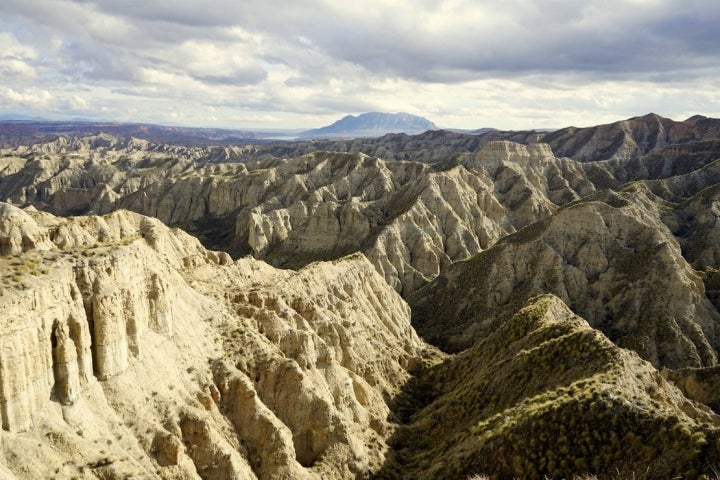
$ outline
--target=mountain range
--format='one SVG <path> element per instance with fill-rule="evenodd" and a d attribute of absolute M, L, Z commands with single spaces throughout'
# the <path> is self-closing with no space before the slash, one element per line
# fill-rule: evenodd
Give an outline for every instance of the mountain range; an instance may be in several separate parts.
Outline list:
<path fill-rule="evenodd" d="M 107 133 L 57 133 L 43 138 L 9 133 L 0 152 L 0 411 L 0 471 L 5 478 L 315 479 L 320 478 L 711 478 L 720 462 L 720 221 L 720 120 L 697 116 L 678 122 L 651 114 L 596 127 L 470 134 L 438 130 L 367 138 L 214 145 L 171 144 Z"/>
<path fill-rule="evenodd" d="M 6 148 L 35 143 L 42 143 L 50 141 L 59 135 L 80 136 L 94 135 L 101 133 L 123 137 L 131 137 L 150 141 L 154 143 L 160 143 L 190 146 L 201 146 L 235 144 L 244 144 L 258 137 L 254 132 L 239 130 L 166 126 L 138 123 L 125 123 L 78 121 L 60 121 L 56 122 L 37 120 L 0 120 L 0 148 Z"/>
<path fill-rule="evenodd" d="M 120 137 L 131 137 L 150 141 L 159 144 L 170 144 L 191 147 L 234 145 L 242 145 L 250 143 L 262 143 L 275 139 L 283 141 L 284 137 L 314 138 L 344 138 L 377 137 L 390 133 L 402 133 L 415 134 L 438 129 L 435 125 L 425 118 L 405 113 L 391 113 L 372 112 L 361 114 L 357 116 L 349 115 L 328 126 L 310 130 L 257 129 L 243 130 L 216 128 L 202 128 L 156 125 L 152 124 L 82 121 L 46 121 L 29 117 L 13 119 L 17 116 L 0 117 L 0 147 L 5 148 L 26 144 L 51 141 L 56 135 L 85 136 L 103 133 Z"/>

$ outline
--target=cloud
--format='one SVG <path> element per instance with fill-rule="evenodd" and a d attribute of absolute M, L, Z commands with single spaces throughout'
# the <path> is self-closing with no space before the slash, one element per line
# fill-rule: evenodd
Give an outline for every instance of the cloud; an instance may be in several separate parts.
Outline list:
<path fill-rule="evenodd" d="M 717 64 L 720 13 L 710 0 L 684 2 L 682 6 L 673 1 L 593 0 L 578 2 L 571 0 L 510 0 L 500 3 L 488 0 L 456 0 L 416 2 L 409 0 L 369 0 L 356 4 L 316 1 L 297 2 L 216 0 L 210 4 L 187 0 L 148 2 L 136 0 L 62 1 L 65 12 L 50 11 L 48 0 L 6 0 L 20 11 L 44 12 L 47 24 L 66 25 L 70 12 L 80 20 L 72 23 L 81 31 L 75 35 L 120 48 L 165 49 L 171 55 L 176 44 L 201 45 L 229 56 L 237 45 L 227 40 L 238 35 L 261 40 L 251 45 L 255 58 L 293 50 L 292 43 L 301 39 L 300 50 L 312 49 L 328 62 L 349 62 L 378 74 L 429 81 L 455 82 L 483 78 L 543 72 L 634 73 L 655 73 Z M 280 55 L 281 61 L 301 71 L 305 70 L 298 57 Z"/>
<path fill-rule="evenodd" d="M 93 95 L 79 94 L 88 107 L 120 115 L 139 113 L 150 116 L 175 104 L 193 113 L 179 118 L 203 118 L 218 123 L 260 118 L 283 122 L 308 121 L 314 127 L 321 118 L 371 110 L 434 112 L 448 119 L 431 119 L 440 124 L 479 122 L 481 126 L 527 122 L 529 117 L 558 126 L 585 115 L 596 119 L 624 115 L 629 105 L 637 109 L 631 115 L 661 110 L 653 105 L 665 106 L 670 114 L 697 107 L 710 116 L 720 109 L 705 88 L 716 88 L 720 70 L 720 3 L 713 0 L 586 0 L 367 0 L 360 2 L 253 0 L 214 0 L 206 2 L 191 0 L 3 0 L 0 4 L 0 85 L 6 88 L 3 99 L 10 102 L 7 90 L 30 97 L 44 91 L 54 98 L 72 99 L 81 89 Z M 210 105 L 219 110 L 211 116 L 203 114 Z M 49 108 L 61 108 L 61 102 L 46 102 Z M 670 100 L 653 92 L 677 95 Z"/>
<path fill-rule="evenodd" d="M 27 107 L 34 109 L 45 108 L 50 107 L 53 97 L 49 91 L 45 90 L 41 90 L 29 89 L 25 91 L 17 91 L 10 88 L 5 88 L 4 90 L 0 90 L 1 97 L 3 104 L 12 107 L 18 106 Z"/>
<path fill-rule="evenodd" d="M 0 78 L 8 78 L 31 79 L 36 76 L 36 70 L 32 63 L 37 57 L 36 50 L 26 45 L 21 44 L 15 36 L 7 32 L 0 32 Z"/>
<path fill-rule="evenodd" d="M 36 71 L 34 67 L 28 63 L 19 59 L 7 58 L 0 58 L 0 77 L 15 77 L 29 79 L 36 77 Z"/>
<path fill-rule="evenodd" d="M 165 61 L 176 69 L 183 70 L 195 79 L 210 84 L 246 85 L 259 83 L 267 78 L 267 73 L 257 60 L 252 57 L 254 48 L 244 42 L 234 42 L 226 44 L 215 43 L 208 41 L 188 40 L 178 45 L 163 50 L 162 55 Z"/>
<path fill-rule="evenodd" d="M 74 94 L 73 96 L 65 100 L 68 107 L 72 110 L 77 111 L 88 110 L 89 106 L 86 100 Z"/>
<path fill-rule="evenodd" d="M 388 7 L 367 8 L 370 13 L 349 10 L 337 23 L 349 27 L 343 32 L 325 29 L 310 37 L 313 43 L 334 57 L 361 65 L 370 70 L 429 82 L 452 82 L 543 73 L 583 72 L 589 75 L 604 74 L 625 76 L 718 65 L 718 43 L 707 40 L 718 37 L 717 31 L 697 37 L 678 32 L 677 38 L 666 36 L 666 24 L 673 21 L 682 10 L 665 2 L 657 2 L 652 10 L 639 3 L 615 0 L 579 2 L 561 1 L 535 2 L 513 0 L 504 2 L 444 2 L 434 10 L 413 9 L 409 3 L 399 2 L 388 3 Z M 708 25 L 716 25 L 719 18 L 716 11 L 696 12 L 694 19 Z"/>
<path fill-rule="evenodd" d="M 12 34 L 8 32 L 0 32 L 0 57 L 7 58 L 30 60 L 37 58 L 37 52 L 34 48 L 21 44 L 17 38 Z"/>

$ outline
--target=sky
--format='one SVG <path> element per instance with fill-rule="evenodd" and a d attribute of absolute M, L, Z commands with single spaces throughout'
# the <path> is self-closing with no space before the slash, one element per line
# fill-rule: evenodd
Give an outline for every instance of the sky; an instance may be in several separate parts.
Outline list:
<path fill-rule="evenodd" d="M 596 125 L 653 112 L 679 121 L 696 114 L 720 118 L 720 2 L 713 0 L 368 0 L 357 1 L 313 0 L 0 0 L 0 115 L 23 115 L 55 120 L 81 119 L 252 129 L 314 128 L 331 123 L 345 115 L 372 111 L 403 112 L 424 116 L 441 127 L 521 129 Z"/>

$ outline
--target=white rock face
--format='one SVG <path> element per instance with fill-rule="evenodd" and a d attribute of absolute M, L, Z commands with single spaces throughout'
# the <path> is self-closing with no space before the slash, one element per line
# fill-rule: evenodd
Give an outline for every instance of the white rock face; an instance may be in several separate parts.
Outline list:
<path fill-rule="evenodd" d="M 381 274 L 404 298 L 435 277 L 450 264 L 486 250 L 501 238 L 553 213 L 561 206 L 594 192 L 596 188 L 618 187 L 629 180 L 673 176 L 683 162 L 653 158 L 626 160 L 623 153 L 613 161 L 585 163 L 555 156 L 547 144 L 523 145 L 506 141 L 491 141 L 475 152 L 455 155 L 436 165 L 407 162 L 388 162 L 359 153 L 316 152 L 292 159 L 269 158 L 246 163 L 203 163 L 211 159 L 228 160 L 242 153 L 232 149 L 225 152 L 124 142 L 105 136 L 61 141 L 12 152 L 28 158 L 10 157 L 1 160 L 6 167 L 0 171 L 0 196 L 20 205 L 30 204 L 60 214 L 94 213 L 101 214 L 124 208 L 160 219 L 168 225 L 180 224 L 204 235 L 210 243 L 235 254 L 251 254 L 280 266 L 299 267 L 316 260 L 337 258 L 361 250 Z M 687 190 L 717 183 L 717 166 L 709 165 L 691 178 L 679 177 L 650 187 L 684 197 Z M 716 254 L 711 246 L 697 255 L 715 261 Z M 694 213 L 663 221 L 682 225 Z M 692 251 L 703 248 L 690 238 Z M 692 160 L 698 169 L 703 160 Z"/>
<path fill-rule="evenodd" d="M 223 248 L 267 259 L 277 265 L 296 267 L 321 259 L 333 259 L 362 250 L 384 278 L 399 292 L 405 296 L 434 277 L 449 264 L 486 249 L 503 236 L 555 211 L 557 207 L 593 190 L 592 184 L 585 179 L 581 166 L 570 160 L 557 160 L 546 145 L 524 146 L 508 142 L 491 142 L 476 153 L 462 155 L 440 166 L 409 162 L 388 162 L 359 153 L 318 152 L 287 160 L 268 159 L 249 163 L 195 164 L 199 152 L 184 149 L 173 156 L 138 145 L 108 147 L 111 138 L 90 142 L 84 148 L 54 145 L 40 159 L 13 166 L 0 174 L 0 196 L 21 205 L 32 204 L 59 214 L 94 213 L 101 215 L 123 207 L 159 219 L 169 225 L 194 226 L 214 242 L 220 235 Z M 42 152 L 17 152 L 35 158 Z"/>
<path fill-rule="evenodd" d="M 3 428 L 11 432 L 26 429 L 32 424 L 32 414 L 42 408 L 53 392 L 64 402 L 72 402 L 79 394 L 81 385 L 93 380 L 87 328 L 83 329 L 76 319 L 84 318 L 82 303 L 72 300 L 71 282 L 67 282 L 65 288 L 53 289 L 49 292 L 35 291 L 3 303 L 3 322 L 5 327 L 0 342 L 0 379 L 0 410 Z M 75 297 L 79 299 L 78 290 L 74 290 Z M 74 336 L 69 335 L 71 324 Z"/>
<path fill-rule="evenodd" d="M 391 430 L 385 398 L 397 391 L 427 349 L 410 326 L 408 306 L 361 254 L 328 263 L 313 264 L 299 272 L 281 271 L 253 259 L 232 260 L 225 254 L 207 251 L 195 239 L 156 220 L 123 211 L 100 217 L 59 218 L 2 204 L 0 232 L 14 232 L 33 241 L 19 241 L 0 262 L 8 273 L 2 278 L 0 354 L 0 441 L 18 446 L 4 449 L 4 465 L 18 478 L 82 477 L 91 472 L 108 479 L 132 475 L 144 478 L 352 478 L 380 468 Z"/>

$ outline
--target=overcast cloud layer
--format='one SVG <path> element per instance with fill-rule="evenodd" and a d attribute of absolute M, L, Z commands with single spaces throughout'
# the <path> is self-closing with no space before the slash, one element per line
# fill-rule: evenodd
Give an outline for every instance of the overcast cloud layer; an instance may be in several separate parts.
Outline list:
<path fill-rule="evenodd" d="M 340 2 L 333 0 L 171 0 L 1 0 L 0 5 L 0 114 L 13 113 L 55 119 L 81 118 L 243 128 L 307 128 L 325 125 L 348 113 L 403 111 L 424 116 L 441 126 L 464 128 L 533 128 L 593 125 L 652 112 L 680 120 L 699 113 L 720 118 L 720 2 L 713 0 L 375 0 Z"/>

